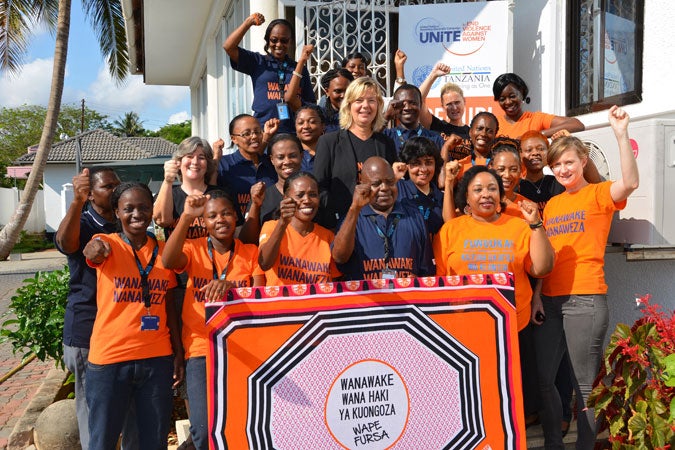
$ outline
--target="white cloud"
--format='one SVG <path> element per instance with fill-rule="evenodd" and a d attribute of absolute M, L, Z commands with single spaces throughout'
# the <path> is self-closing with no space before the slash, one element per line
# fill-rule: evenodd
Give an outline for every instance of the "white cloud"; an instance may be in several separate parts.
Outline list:
<path fill-rule="evenodd" d="M 101 67 L 94 82 L 88 85 L 86 98 L 97 105 L 104 105 L 114 111 L 134 111 L 143 117 L 148 111 L 165 110 L 170 110 L 181 104 L 188 97 L 189 91 L 188 87 L 178 86 L 164 86 L 144 85 L 142 76 L 130 75 L 121 85 L 117 85 L 111 78 L 106 67 Z"/>
<path fill-rule="evenodd" d="M 7 107 L 17 107 L 25 104 L 32 105 L 46 105 L 48 101 L 50 90 L 51 78 L 53 67 L 53 58 L 48 59 L 37 59 L 28 63 L 23 65 L 18 75 L 11 75 L 5 72 L 0 78 L 0 105 Z"/>
<path fill-rule="evenodd" d="M 186 121 L 191 119 L 191 117 L 187 111 L 181 111 L 179 112 L 171 115 L 168 120 L 167 124 L 175 124 L 182 123 Z"/>
<path fill-rule="evenodd" d="M 180 86 L 152 86 L 143 84 L 143 76 L 129 75 L 124 83 L 117 85 L 111 78 L 105 66 L 101 64 L 94 80 L 87 85 L 86 76 L 82 72 L 89 68 L 76 68 L 78 77 L 69 77 L 72 67 L 69 63 L 66 73 L 62 104 L 78 104 L 84 98 L 87 106 L 107 116 L 110 120 L 114 120 L 129 111 L 137 112 L 143 121 L 146 129 L 157 129 L 167 123 L 177 123 L 190 119 L 189 113 L 185 111 L 186 102 L 189 106 L 189 88 Z M 9 108 L 24 105 L 41 105 L 46 106 L 49 98 L 53 63 L 53 58 L 47 59 L 36 59 L 24 65 L 18 75 L 14 76 L 4 73 L 0 78 L 0 105 Z"/>

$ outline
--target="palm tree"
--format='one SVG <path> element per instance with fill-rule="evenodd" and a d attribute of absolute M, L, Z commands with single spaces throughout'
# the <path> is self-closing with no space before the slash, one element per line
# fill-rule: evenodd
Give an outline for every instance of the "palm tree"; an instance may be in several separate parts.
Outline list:
<path fill-rule="evenodd" d="M 145 136 L 145 130 L 139 116 L 136 112 L 131 111 L 126 113 L 112 123 L 112 128 L 115 133 L 121 136 L 128 137 L 141 136 Z"/>
<path fill-rule="evenodd" d="M 37 23 L 45 24 L 52 29 L 56 26 L 55 52 L 51 88 L 43 130 L 35 159 L 20 202 L 10 221 L 0 232 L 0 260 L 5 260 L 16 243 L 28 217 L 43 176 L 44 170 L 57 128 L 57 120 L 60 111 L 68 46 L 70 24 L 71 0 L 0 0 L 0 71 L 7 71 L 17 74 L 20 70 L 20 59 L 26 52 L 30 30 Z M 118 81 L 123 80 L 128 72 L 129 59 L 127 50 L 123 15 L 120 0 L 82 0 L 85 14 L 91 23 L 97 36 L 102 53 L 106 57 L 111 75 Z"/>

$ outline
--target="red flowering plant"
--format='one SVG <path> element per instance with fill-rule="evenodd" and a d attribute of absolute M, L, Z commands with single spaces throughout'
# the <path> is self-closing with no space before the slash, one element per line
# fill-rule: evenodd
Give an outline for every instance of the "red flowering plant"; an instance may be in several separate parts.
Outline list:
<path fill-rule="evenodd" d="M 650 294 L 637 299 L 638 305 L 643 307 L 643 316 L 630 327 L 625 324 L 618 324 L 612 335 L 604 356 L 604 361 L 588 401 L 589 407 L 595 408 L 595 417 L 601 421 L 599 432 L 609 428 L 609 441 L 614 449 L 675 449 L 675 312 L 666 313 L 657 305 L 650 304 Z"/>

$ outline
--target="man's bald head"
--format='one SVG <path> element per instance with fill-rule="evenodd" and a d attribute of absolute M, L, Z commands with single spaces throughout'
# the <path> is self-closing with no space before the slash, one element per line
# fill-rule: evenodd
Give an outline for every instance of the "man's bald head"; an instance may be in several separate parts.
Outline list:
<path fill-rule="evenodd" d="M 393 206 L 398 194 L 394 172 L 390 164 L 383 158 L 378 156 L 374 156 L 367 159 L 363 164 L 361 174 L 361 183 L 370 185 L 373 195 L 370 204 L 375 211 L 388 213 Z"/>

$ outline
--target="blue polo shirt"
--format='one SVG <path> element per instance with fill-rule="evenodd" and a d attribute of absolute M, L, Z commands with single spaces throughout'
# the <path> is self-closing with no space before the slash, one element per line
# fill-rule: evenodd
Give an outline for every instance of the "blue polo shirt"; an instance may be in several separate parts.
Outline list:
<path fill-rule="evenodd" d="M 390 242 L 390 251 L 389 268 L 397 270 L 396 277 L 435 276 L 435 270 L 430 239 L 422 216 L 416 207 L 397 200 L 392 210 L 386 218 L 376 212 L 368 205 L 362 208 L 356 225 L 355 246 L 351 257 L 347 263 L 338 265 L 347 280 L 353 280 L 381 278 L 382 271 L 385 267 L 384 252 L 384 237 L 389 236 Z"/>
<path fill-rule="evenodd" d="M 311 155 L 308 150 L 303 150 L 301 165 L 301 170 L 306 172 L 313 173 L 313 169 L 315 156 Z"/>
<path fill-rule="evenodd" d="M 336 131 L 340 129 L 339 116 L 339 111 L 335 110 L 328 102 L 327 97 L 322 97 L 327 100 L 323 105 L 319 105 L 322 109 L 325 119 L 325 129 L 324 134 L 329 132 Z"/>
<path fill-rule="evenodd" d="M 76 252 L 67 255 L 56 243 L 57 250 L 66 255 L 70 273 L 69 290 L 64 319 L 63 340 L 64 344 L 73 347 L 90 348 L 90 339 L 97 311 L 96 296 L 96 289 L 97 283 L 96 270 L 88 266 L 82 251 L 94 234 L 103 233 L 109 234 L 117 231 L 117 223 L 109 222 L 98 214 L 88 202 L 80 217 L 80 223 L 79 246 Z"/>
<path fill-rule="evenodd" d="M 219 162 L 217 182 L 218 186 L 229 189 L 230 193 L 235 196 L 236 207 L 238 207 L 242 217 L 245 216 L 248 204 L 251 198 L 250 193 L 251 186 L 259 181 L 263 181 L 268 189 L 276 183 L 277 179 L 277 175 L 267 155 L 261 155 L 259 163 L 257 167 L 253 162 L 243 157 L 240 151 L 238 150 L 233 153 L 222 156 Z"/>
<path fill-rule="evenodd" d="M 277 104 L 282 100 L 279 87 L 280 72 L 283 76 L 286 90 L 296 67 L 297 63 L 288 57 L 284 62 L 280 62 L 269 55 L 265 55 L 238 47 L 239 55 L 237 63 L 230 59 L 230 65 L 235 70 L 250 75 L 254 91 L 252 107 L 254 112 L 253 116 L 257 118 L 262 128 L 266 121 L 272 118 L 278 118 Z M 300 96 L 303 104 L 316 102 L 316 98 L 312 87 L 308 70 L 303 68 L 302 73 L 303 77 L 300 83 Z M 277 133 L 288 133 L 295 134 L 294 118 L 292 112 L 290 119 L 282 120 Z"/>
<path fill-rule="evenodd" d="M 403 179 L 398 181 L 397 185 L 398 189 L 398 198 L 402 201 L 407 202 L 417 208 L 422 215 L 428 230 L 432 234 L 436 234 L 440 229 L 444 223 L 442 212 L 443 204 L 443 192 L 438 189 L 435 182 L 430 183 L 430 192 L 428 195 L 419 190 L 412 180 L 408 179 Z"/>
<path fill-rule="evenodd" d="M 408 129 L 400 125 L 396 127 L 384 129 L 383 133 L 394 141 L 397 154 L 399 154 L 401 149 L 406 141 L 412 137 L 417 136 L 425 137 L 431 140 L 437 146 L 439 151 L 440 151 L 444 144 L 444 140 L 439 133 L 426 129 L 420 125 L 414 129 Z"/>

